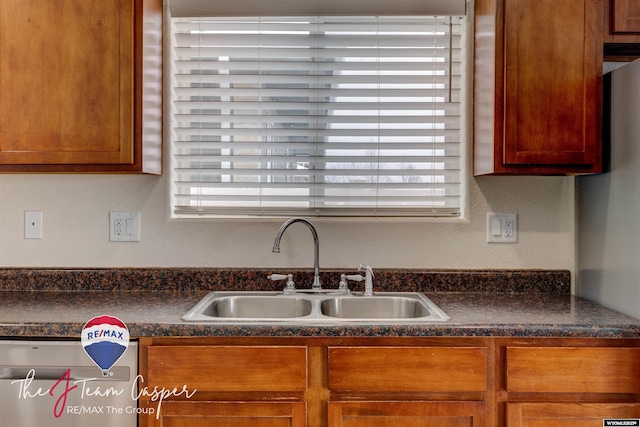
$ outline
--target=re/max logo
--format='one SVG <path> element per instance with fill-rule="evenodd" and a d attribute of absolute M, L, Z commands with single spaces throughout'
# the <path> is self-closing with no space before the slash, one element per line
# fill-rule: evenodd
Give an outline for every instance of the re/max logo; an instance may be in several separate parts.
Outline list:
<path fill-rule="evenodd" d="M 102 329 L 94 332 L 87 332 L 87 339 L 94 339 L 110 337 L 124 340 L 124 331 L 119 331 L 106 329 Z"/>
<path fill-rule="evenodd" d="M 636 418 L 632 419 L 604 419 L 603 422 L 603 427 L 611 427 L 622 426 L 626 427 L 631 426 L 636 426 L 636 427 L 640 426 L 640 419 L 634 419 Z"/>

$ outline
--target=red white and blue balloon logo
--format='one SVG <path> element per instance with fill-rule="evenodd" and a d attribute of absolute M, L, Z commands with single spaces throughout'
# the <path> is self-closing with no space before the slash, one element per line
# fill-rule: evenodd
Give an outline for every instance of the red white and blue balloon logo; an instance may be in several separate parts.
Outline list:
<path fill-rule="evenodd" d="M 128 328 L 120 319 L 110 316 L 104 315 L 95 317 L 90 320 L 84 325 L 81 336 L 81 342 L 86 353 L 101 370 L 104 376 L 108 375 L 108 372 L 115 363 L 120 359 L 127 349 L 130 337 Z"/>

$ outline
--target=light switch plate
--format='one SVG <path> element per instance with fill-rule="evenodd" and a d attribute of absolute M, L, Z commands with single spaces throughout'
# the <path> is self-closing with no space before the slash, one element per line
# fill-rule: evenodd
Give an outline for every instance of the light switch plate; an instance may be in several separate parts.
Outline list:
<path fill-rule="evenodd" d="M 43 212 L 41 211 L 28 210 L 24 212 L 24 239 L 42 239 L 43 237 L 42 230 Z"/>
<path fill-rule="evenodd" d="M 131 242 L 140 242 L 140 212 L 109 212 L 110 236 L 110 241 Z"/>
<path fill-rule="evenodd" d="M 492 243 L 517 243 L 518 239 L 517 234 L 517 213 L 487 213 L 487 242 Z"/>

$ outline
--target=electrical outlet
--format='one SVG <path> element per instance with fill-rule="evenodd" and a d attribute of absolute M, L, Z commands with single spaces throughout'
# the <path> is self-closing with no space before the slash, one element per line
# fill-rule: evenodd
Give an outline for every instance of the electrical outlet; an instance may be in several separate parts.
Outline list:
<path fill-rule="evenodd" d="M 504 237 L 509 238 L 513 237 L 514 233 L 514 220 L 512 219 L 505 219 L 503 222 L 504 228 L 503 232 L 504 231 L 503 235 Z"/>
<path fill-rule="evenodd" d="M 140 212 L 109 212 L 110 234 L 110 241 L 136 242 L 140 242 Z"/>
<path fill-rule="evenodd" d="M 517 213 L 487 213 L 487 242 L 494 243 L 517 243 Z"/>

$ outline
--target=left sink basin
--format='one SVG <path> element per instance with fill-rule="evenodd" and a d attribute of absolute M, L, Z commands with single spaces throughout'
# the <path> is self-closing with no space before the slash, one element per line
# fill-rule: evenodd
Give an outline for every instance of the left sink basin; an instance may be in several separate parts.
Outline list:
<path fill-rule="evenodd" d="M 216 292 L 208 295 L 183 316 L 183 320 L 188 321 L 244 320 L 281 320 L 301 318 L 310 315 L 312 311 L 312 303 L 309 299 L 295 295 L 285 296 L 280 292 L 274 292 L 254 293 L 246 295 L 239 295 L 232 293 L 226 294 L 222 292 Z"/>

